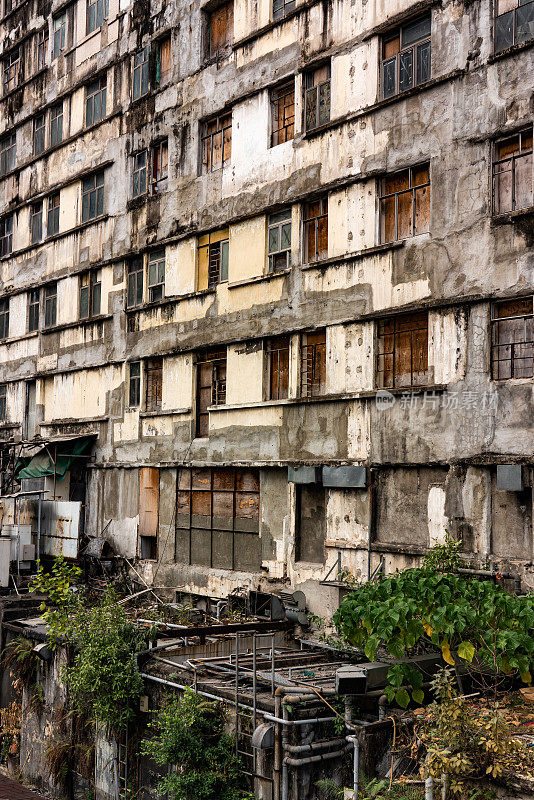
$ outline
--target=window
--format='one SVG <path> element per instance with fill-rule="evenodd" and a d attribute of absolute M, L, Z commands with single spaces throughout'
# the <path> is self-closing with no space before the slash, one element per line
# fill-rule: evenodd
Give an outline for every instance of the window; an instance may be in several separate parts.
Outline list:
<path fill-rule="evenodd" d="M 167 36 L 158 42 L 156 53 L 156 81 L 158 85 L 164 82 L 170 75 L 172 65 L 171 58 L 171 37 Z"/>
<path fill-rule="evenodd" d="M 33 151 L 35 156 L 40 155 L 45 149 L 45 114 L 41 114 L 34 119 L 33 128 Z"/>
<path fill-rule="evenodd" d="M 531 206 L 533 201 L 532 153 L 533 149 L 533 138 L 532 129 L 496 142 L 494 148 L 493 183 L 494 214 L 505 213 Z"/>
<path fill-rule="evenodd" d="M 53 35 L 52 56 L 52 60 L 56 59 L 66 49 L 66 38 L 67 16 L 66 12 L 53 19 Z"/>
<path fill-rule="evenodd" d="M 31 244 L 35 244 L 41 241 L 43 237 L 43 202 L 41 201 L 32 205 L 30 211 Z"/>
<path fill-rule="evenodd" d="M 60 195 L 59 191 L 48 198 L 47 227 L 47 236 L 51 236 L 57 234 L 59 230 Z"/>
<path fill-rule="evenodd" d="M 306 485 L 296 485 L 296 503 L 295 558 L 296 562 L 324 563 L 324 546 L 326 531 L 326 503 L 325 490 L 323 486 L 312 484 Z"/>
<path fill-rule="evenodd" d="M 46 65 L 49 40 L 48 26 L 37 33 L 35 37 L 35 67 L 36 71 L 43 69 Z"/>
<path fill-rule="evenodd" d="M 50 112 L 50 146 L 53 147 L 63 140 L 63 102 L 51 107 Z"/>
<path fill-rule="evenodd" d="M 165 273 L 165 250 L 159 250 L 150 253 L 148 260 L 148 283 L 149 303 L 163 299 L 164 295 Z"/>
<path fill-rule="evenodd" d="M 228 281 L 229 251 L 229 231 L 226 227 L 225 229 L 201 236 L 198 241 L 198 251 L 199 265 L 198 269 L 199 281 L 199 289 L 214 286 L 221 282 Z"/>
<path fill-rule="evenodd" d="M 3 176 L 14 169 L 16 164 L 16 137 L 15 132 L 3 138 L 0 143 L 0 176 Z"/>
<path fill-rule="evenodd" d="M 326 258 L 328 254 L 328 198 L 324 198 L 304 204 L 304 261 L 311 262 L 320 259 Z"/>
<path fill-rule="evenodd" d="M 5 256 L 11 254 L 13 242 L 13 215 L 10 214 L 0 218 L 0 256 Z"/>
<path fill-rule="evenodd" d="M 289 380 L 289 336 L 280 336 L 267 340 L 265 347 L 266 356 L 267 386 L 267 400 L 278 400 L 288 398 Z"/>
<path fill-rule="evenodd" d="M 281 143 L 294 139 L 295 97 L 294 80 L 291 81 L 278 88 L 274 89 L 271 93 L 271 146 L 275 146 Z"/>
<path fill-rule="evenodd" d="M 301 397 L 313 397 L 323 395 L 326 390 L 326 333 L 324 330 L 319 332 L 303 334 L 301 338 Z"/>
<path fill-rule="evenodd" d="M 108 0 L 87 0 L 87 34 L 92 32 L 101 27 L 108 14 Z"/>
<path fill-rule="evenodd" d="M 5 339 L 9 337 L 9 298 L 4 299 L 0 300 L 0 339 Z"/>
<path fill-rule="evenodd" d="M 215 58 L 221 55 L 231 43 L 233 38 L 233 1 L 217 8 L 208 15 L 208 21 L 207 42 L 208 44 L 206 56 L 209 58 Z"/>
<path fill-rule="evenodd" d="M 3 60 L 3 92 L 5 94 L 14 89 L 20 82 L 22 75 L 20 52 L 20 48 L 18 47 L 10 52 Z"/>
<path fill-rule="evenodd" d="M 79 319 L 82 320 L 97 316 L 101 313 L 101 283 L 99 271 L 85 272 L 79 277 Z"/>
<path fill-rule="evenodd" d="M 104 192 L 104 172 L 102 171 L 82 180 L 82 221 L 87 221 L 95 218 L 103 214 Z"/>
<path fill-rule="evenodd" d="M 128 404 L 130 408 L 139 407 L 141 395 L 141 388 L 140 384 L 141 380 L 141 361 L 136 361 L 134 362 L 130 362 L 129 367 L 129 397 Z"/>
<path fill-rule="evenodd" d="M 387 98 L 427 82 L 431 76 L 431 15 L 427 14 L 422 17 L 407 23 L 382 38 L 382 55 L 381 68 L 383 97 Z"/>
<path fill-rule="evenodd" d="M 290 265 L 291 249 L 291 223 L 292 213 L 290 208 L 285 210 L 269 215 L 268 222 L 268 264 L 269 272 L 279 272 L 287 269 Z"/>
<path fill-rule="evenodd" d="M 7 384 L 0 384 L 0 421 L 7 421 Z"/>
<path fill-rule="evenodd" d="M 40 293 L 39 289 L 34 289 L 29 291 L 28 300 L 28 331 L 33 332 L 39 330 L 40 322 Z"/>
<path fill-rule="evenodd" d="M 150 467 L 140 468 L 139 523 L 138 527 L 139 539 L 139 558 L 155 560 L 157 556 L 157 543 L 159 520 L 159 469 Z"/>
<path fill-rule="evenodd" d="M 273 20 L 277 20 L 282 18 L 291 11 L 293 11 L 296 7 L 296 0 L 273 0 Z"/>
<path fill-rule="evenodd" d="M 499 52 L 512 46 L 534 38 L 534 2 L 530 0 L 497 0 L 496 9 L 495 34 L 495 51 Z"/>
<path fill-rule="evenodd" d="M 528 297 L 514 300 L 495 303 L 492 310 L 492 373 L 495 380 L 523 378 L 532 378 L 534 374 L 534 330 L 533 297 Z"/>
<path fill-rule="evenodd" d="M 430 173 L 428 163 L 386 177 L 380 181 L 380 233 L 381 243 L 385 243 L 399 240 L 420 234 L 428 231 L 430 226 Z"/>
<path fill-rule="evenodd" d="M 161 357 L 146 360 L 146 401 L 145 408 L 147 412 L 152 412 L 161 410 L 162 398 L 162 369 L 163 361 Z"/>
<path fill-rule="evenodd" d="M 226 401 L 226 371 L 227 357 L 226 348 L 206 351 L 198 355 L 197 364 L 196 422 L 196 437 L 205 437 L 209 436 L 209 416 L 208 407 L 214 405 L 224 405 Z"/>
<path fill-rule="evenodd" d="M 148 93 L 149 89 L 149 61 L 150 47 L 147 46 L 134 55 L 133 66 L 133 92 L 132 90 L 133 99 L 135 100 Z"/>
<path fill-rule="evenodd" d="M 216 170 L 220 168 L 230 161 L 231 155 L 232 131 L 232 115 L 229 113 L 225 115 L 218 116 L 203 124 L 201 140 L 202 142 L 202 172 L 205 173 Z"/>
<path fill-rule="evenodd" d="M 377 382 L 379 388 L 393 388 L 426 385 L 429 379 L 428 370 L 428 315 L 426 311 L 420 313 L 403 315 L 378 321 L 378 331 Z"/>
<path fill-rule="evenodd" d="M 143 303 L 143 261 L 142 257 L 136 257 L 128 262 L 127 268 L 128 272 L 127 283 L 127 307 L 131 308 Z"/>
<path fill-rule="evenodd" d="M 176 540 L 175 557 L 178 562 L 215 568 L 250 571 L 260 570 L 261 565 L 260 514 L 260 490 L 259 471 L 253 469 L 207 468 L 203 469 L 179 469 L 178 474 L 176 521 Z"/>
<path fill-rule="evenodd" d="M 163 189 L 168 176 L 168 144 L 167 140 L 163 140 L 152 147 L 151 154 L 152 175 L 151 180 L 151 190 L 154 195 Z"/>
<path fill-rule="evenodd" d="M 104 75 L 93 81 L 86 86 L 86 102 L 85 106 L 86 112 L 86 126 L 89 126 L 100 121 L 106 116 L 106 111 L 107 77 Z"/>
<path fill-rule="evenodd" d="M 53 283 L 45 286 L 44 291 L 45 319 L 44 322 L 44 328 L 49 328 L 56 325 L 57 317 L 57 284 Z"/>
<path fill-rule="evenodd" d="M 317 127 L 330 121 L 330 65 L 328 64 L 304 74 L 305 97 L 305 123 L 306 131 L 312 130 Z"/>
<path fill-rule="evenodd" d="M 138 197 L 145 194 L 147 189 L 147 151 L 145 149 L 133 157 L 134 164 L 133 171 L 133 198 Z"/>

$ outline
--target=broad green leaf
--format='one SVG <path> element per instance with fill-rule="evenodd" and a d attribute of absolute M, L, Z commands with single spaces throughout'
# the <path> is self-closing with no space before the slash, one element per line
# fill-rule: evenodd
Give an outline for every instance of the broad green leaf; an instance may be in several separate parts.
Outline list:
<path fill-rule="evenodd" d="M 423 690 L 419 689 L 412 691 L 412 697 L 414 701 L 415 702 L 419 705 L 422 705 L 424 701 L 424 694 Z"/>
<path fill-rule="evenodd" d="M 395 693 L 395 700 L 398 705 L 403 708 L 407 708 L 410 701 L 410 697 L 406 689 L 402 688 Z"/>
<path fill-rule="evenodd" d="M 469 663 L 471 663 L 473 659 L 475 652 L 475 647 L 470 641 L 464 641 L 459 644 L 458 650 L 458 656 L 463 659 Z"/>

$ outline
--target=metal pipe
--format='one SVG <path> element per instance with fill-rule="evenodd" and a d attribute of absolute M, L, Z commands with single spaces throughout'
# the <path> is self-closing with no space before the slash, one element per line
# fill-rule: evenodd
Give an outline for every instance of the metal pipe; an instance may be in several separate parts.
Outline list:
<path fill-rule="evenodd" d="M 443 772 L 441 778 L 441 792 L 442 800 L 446 800 L 447 796 L 448 786 L 448 778 L 447 773 Z"/>
<path fill-rule="evenodd" d="M 236 718 L 236 723 L 235 746 L 236 758 L 239 754 L 239 724 L 238 701 L 239 677 L 239 635 L 236 631 L 235 638 L 235 696 Z"/>
<path fill-rule="evenodd" d="M 378 704 L 378 719 L 382 721 L 385 717 L 386 713 L 387 698 L 385 694 L 382 694 L 379 699 Z"/>
<path fill-rule="evenodd" d="M 256 714 L 257 692 L 257 676 L 256 672 L 257 666 L 257 649 L 256 635 L 254 632 L 253 637 L 253 702 L 253 729 L 256 730 Z"/>
<path fill-rule="evenodd" d="M 353 747 L 353 790 L 354 800 L 356 800 L 358 794 L 359 786 L 359 765 L 360 743 L 359 738 L 355 736 L 347 736 L 346 738 L 347 742 L 352 743 Z"/>
<path fill-rule="evenodd" d="M 323 750 L 328 750 L 334 747 L 340 748 L 344 746 L 347 739 L 341 738 L 339 739 L 335 739 L 317 742 L 301 745 L 287 745 L 286 748 L 287 752 L 295 754 L 310 752 L 319 752 Z"/>
<path fill-rule="evenodd" d="M 200 690 L 196 690 L 192 687 L 185 684 L 181 684 L 161 678 L 145 673 L 140 673 L 140 675 L 143 679 L 152 681 L 163 685 L 182 690 L 191 689 L 197 694 L 199 695 L 218 702 L 223 702 L 227 700 L 227 698 L 219 696 Z M 246 709 L 251 709 L 249 705 L 243 703 L 239 703 L 239 706 Z M 258 709 L 258 713 L 266 718 L 267 717 L 266 713 Z M 274 716 L 272 719 L 275 720 Z"/>
<path fill-rule="evenodd" d="M 284 765 L 296 766 L 296 767 L 316 762 L 330 760 L 336 758 L 341 758 L 346 752 L 346 747 L 345 749 L 324 754 L 306 757 L 301 759 L 285 758 L 284 761 Z M 287 798 L 283 798 L 283 800 L 287 800 Z"/>
<path fill-rule="evenodd" d="M 292 727 L 293 726 L 331 722 L 335 721 L 338 718 L 333 716 L 329 717 L 312 718 L 301 720 L 286 720 L 264 712 L 263 716 L 265 720 L 279 723 L 280 725 Z M 225 698 L 216 698 L 220 700 Z"/>
<path fill-rule="evenodd" d="M 279 722 L 275 720 L 274 727 L 274 754 L 273 777 L 273 788 L 274 796 L 273 800 L 280 800 L 280 773 L 281 751 L 281 731 Z M 275 695 L 275 717 L 280 719 L 281 707 L 281 695 Z"/>
<path fill-rule="evenodd" d="M 425 781 L 425 800 L 434 800 L 433 785 L 433 778 L 429 775 Z"/>
<path fill-rule="evenodd" d="M 40 550 L 41 528 L 41 507 L 42 499 L 41 494 L 39 494 L 38 501 L 38 509 L 37 532 L 37 565 L 40 561 Z"/>
<path fill-rule="evenodd" d="M 282 730 L 282 750 L 283 754 L 282 769 L 282 800 L 288 800 L 289 790 L 288 767 L 288 763 L 285 754 L 288 743 L 289 735 L 289 729 L 287 724 L 289 721 L 289 712 L 286 704 L 282 702 L 282 711 L 284 723 Z"/>

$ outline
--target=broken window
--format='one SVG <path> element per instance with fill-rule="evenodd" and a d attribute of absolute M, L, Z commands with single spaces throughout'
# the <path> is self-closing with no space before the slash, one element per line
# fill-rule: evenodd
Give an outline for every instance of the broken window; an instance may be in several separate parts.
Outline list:
<path fill-rule="evenodd" d="M 164 189 L 168 174 L 168 141 L 165 139 L 153 146 L 151 150 L 151 168 L 152 172 L 151 179 L 151 193 L 155 194 Z"/>
<path fill-rule="evenodd" d="M 165 250 L 160 250 L 150 253 L 148 261 L 148 282 L 149 302 L 162 300 L 164 296 L 165 272 Z"/>
<path fill-rule="evenodd" d="M 143 261 L 142 257 L 136 257 L 128 261 L 127 270 L 128 270 L 127 285 L 127 307 L 132 308 L 143 303 L 144 277 Z"/>
<path fill-rule="evenodd" d="M 10 214 L 0 218 L 0 256 L 3 256 L 11 254 L 13 245 L 13 215 Z"/>
<path fill-rule="evenodd" d="M 141 362 L 139 361 L 129 362 L 129 387 L 128 404 L 130 408 L 139 407 L 141 396 Z"/>
<path fill-rule="evenodd" d="M 198 250 L 199 266 L 198 270 L 199 280 L 199 289 L 214 286 L 220 283 L 228 280 L 229 250 L 229 231 L 226 227 L 225 229 L 201 236 L 198 241 Z"/>
<path fill-rule="evenodd" d="M 0 384 L 0 421 L 7 421 L 7 384 Z"/>
<path fill-rule="evenodd" d="M 428 364 L 428 312 L 402 315 L 379 321 L 378 326 L 377 344 L 378 348 L 377 365 L 377 383 L 379 388 L 394 388 L 426 385 L 429 381 Z"/>
<path fill-rule="evenodd" d="M 53 283 L 44 287 L 44 298 L 45 312 L 44 327 L 49 328 L 56 325 L 57 317 L 57 283 Z"/>
<path fill-rule="evenodd" d="M 52 147 L 63 141 L 63 102 L 61 102 L 56 105 L 52 106 L 50 110 L 50 146 Z"/>
<path fill-rule="evenodd" d="M 218 116 L 202 124 L 202 133 L 201 137 L 202 147 L 202 172 L 205 173 L 216 170 L 220 168 L 230 161 L 231 157 L 232 131 L 232 113 Z"/>
<path fill-rule="evenodd" d="M 158 85 L 164 82 L 170 75 L 172 65 L 171 58 L 171 36 L 169 35 L 158 42 L 156 53 L 156 81 Z"/>
<path fill-rule="evenodd" d="M 324 563 L 324 545 L 326 530 L 326 504 L 325 489 L 319 485 L 311 484 L 307 485 L 296 485 L 296 507 L 295 558 L 296 562 Z"/>
<path fill-rule="evenodd" d="M 383 97 L 387 98 L 427 82 L 431 76 L 431 16 L 430 13 L 406 23 L 382 38 L 382 55 L 381 68 Z"/>
<path fill-rule="evenodd" d="M 208 44 L 206 56 L 209 58 L 215 58 L 222 54 L 231 43 L 233 38 L 233 1 L 217 8 L 208 15 L 208 23 L 207 40 Z"/>
<path fill-rule="evenodd" d="M 303 216 L 304 220 L 304 258 L 305 262 L 311 262 L 320 259 L 326 258 L 328 254 L 328 197 L 305 203 Z"/>
<path fill-rule="evenodd" d="M 104 194 L 104 172 L 100 171 L 83 180 L 82 185 L 82 222 L 97 218 L 103 214 Z"/>
<path fill-rule="evenodd" d="M 494 209 L 495 214 L 510 212 L 531 206 L 533 202 L 533 187 L 532 164 L 533 140 L 532 129 L 496 142 L 494 148 L 493 181 Z"/>
<path fill-rule="evenodd" d="M 133 188 L 132 193 L 134 198 L 145 194 L 147 189 L 147 151 L 144 150 L 133 156 Z"/>
<path fill-rule="evenodd" d="M 106 116 L 107 75 L 105 74 L 86 85 L 85 115 L 86 116 L 85 123 L 87 127 L 100 121 Z"/>
<path fill-rule="evenodd" d="M 380 182 L 380 235 L 381 243 L 392 242 L 420 234 L 428 231 L 430 226 L 430 194 L 431 190 L 429 164 L 424 164 L 419 166 L 407 169 L 384 178 Z"/>
<path fill-rule="evenodd" d="M 33 289 L 29 291 L 28 300 L 28 331 L 33 332 L 38 330 L 40 325 L 40 289 Z"/>
<path fill-rule="evenodd" d="M 132 95 L 134 100 L 138 99 L 148 93 L 149 89 L 149 64 L 150 46 L 147 46 L 134 55 L 133 64 L 133 82 Z"/>
<path fill-rule="evenodd" d="M 21 82 L 22 76 L 22 72 L 21 51 L 19 47 L 15 47 L 3 60 L 3 92 L 5 94 L 14 89 Z"/>
<path fill-rule="evenodd" d="M 516 44 L 528 41 L 534 38 L 534 0 L 497 0 L 496 5 L 495 36 L 495 51 L 500 52 Z"/>
<path fill-rule="evenodd" d="M 87 34 L 89 34 L 97 29 L 101 27 L 108 15 L 108 0 L 87 0 Z"/>
<path fill-rule="evenodd" d="M 146 360 L 146 397 L 145 410 L 151 412 L 160 411 L 162 404 L 162 379 L 163 361 L 161 357 Z"/>
<path fill-rule="evenodd" d="M 288 336 L 280 336 L 267 340 L 265 345 L 267 380 L 267 400 L 277 400 L 288 398 L 289 380 L 289 365 L 290 343 Z"/>
<path fill-rule="evenodd" d="M 226 401 L 226 371 L 227 357 L 226 348 L 205 351 L 198 356 L 197 361 L 196 422 L 196 437 L 205 437 L 209 436 L 209 416 L 208 407 L 214 405 L 224 405 Z"/>
<path fill-rule="evenodd" d="M 254 469 L 214 468 L 198 469 L 178 469 L 175 558 L 178 562 L 221 569 L 252 571 L 260 570 L 261 564 L 260 515 L 260 484 L 259 471 Z"/>
<path fill-rule="evenodd" d="M 296 0 L 273 0 L 273 20 L 277 20 L 282 18 L 291 11 L 293 11 L 296 7 Z"/>
<path fill-rule="evenodd" d="M 272 90 L 271 95 L 271 146 L 275 146 L 281 143 L 292 140 L 294 136 L 295 104 L 295 94 L 294 81 L 293 79 L 282 86 Z"/>
<path fill-rule="evenodd" d="M 301 397 L 313 397 L 323 395 L 326 390 L 326 331 L 322 331 L 311 333 L 306 333 L 301 336 Z"/>
<path fill-rule="evenodd" d="M 0 339 L 5 339 L 9 337 L 9 298 L 5 298 L 0 301 Z"/>
<path fill-rule="evenodd" d="M 48 198 L 47 227 L 47 236 L 49 237 L 58 233 L 59 229 L 60 198 L 60 193 L 56 192 Z"/>
<path fill-rule="evenodd" d="M 0 143 L 0 176 L 3 176 L 14 169 L 16 165 L 16 134 L 12 133 L 3 138 Z"/>
<path fill-rule="evenodd" d="M 52 23 L 53 31 L 52 60 L 56 59 L 66 49 L 66 39 L 67 17 L 66 11 L 54 18 Z"/>
<path fill-rule="evenodd" d="M 34 118 L 33 125 L 33 153 L 36 157 L 42 154 L 45 149 L 45 114 L 43 113 Z"/>
<path fill-rule="evenodd" d="M 101 283 L 99 271 L 92 271 L 81 274 L 79 280 L 79 319 L 83 320 L 88 319 L 101 313 Z"/>
<path fill-rule="evenodd" d="M 39 243 L 43 237 L 43 202 L 41 201 L 32 205 L 30 211 L 30 220 L 31 242 L 33 244 Z"/>
<path fill-rule="evenodd" d="M 534 330 L 533 297 L 527 297 L 493 304 L 492 312 L 492 371 L 494 380 L 522 378 L 532 378 L 534 374 Z"/>
<path fill-rule="evenodd" d="M 49 41 L 48 26 L 47 26 L 36 34 L 35 39 L 35 69 L 38 71 L 46 67 L 47 55 Z"/>
<path fill-rule="evenodd" d="M 269 272 L 279 272 L 285 270 L 290 266 L 291 249 L 291 243 L 292 213 L 290 208 L 277 213 L 269 215 L 268 222 L 268 256 Z"/>
<path fill-rule="evenodd" d="M 150 467 L 140 468 L 139 524 L 139 558 L 155 560 L 157 556 L 157 543 L 159 516 L 159 469 Z"/>
<path fill-rule="evenodd" d="M 331 92 L 330 73 L 330 64 L 326 64 L 304 74 L 305 97 L 305 125 L 306 131 L 312 130 L 326 123 L 330 120 L 330 96 Z"/>

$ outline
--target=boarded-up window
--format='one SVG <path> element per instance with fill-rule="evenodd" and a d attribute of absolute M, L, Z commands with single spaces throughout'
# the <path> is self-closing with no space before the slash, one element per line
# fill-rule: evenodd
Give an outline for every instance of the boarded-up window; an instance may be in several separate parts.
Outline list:
<path fill-rule="evenodd" d="M 176 540 L 175 557 L 177 562 L 216 568 L 250 571 L 258 571 L 261 565 L 261 543 L 259 535 L 259 514 L 260 492 L 259 471 L 251 469 L 216 468 L 199 469 L 179 469 L 178 474 L 177 507 L 176 512 Z"/>
<path fill-rule="evenodd" d="M 528 41 L 534 38 L 534 2 L 530 0 L 497 0 L 496 7 L 495 34 L 495 51 L 500 52 L 516 44 Z"/>
<path fill-rule="evenodd" d="M 267 341 L 265 346 L 266 358 L 267 382 L 267 400 L 273 400 L 284 399 L 288 397 L 289 379 L 289 337 L 285 336 L 280 336 Z"/>
<path fill-rule="evenodd" d="M 444 487 L 448 473 L 448 468 L 436 467 L 404 468 L 406 467 L 380 469 L 377 476 L 376 519 L 375 541 L 426 547 L 429 545 L 429 515 L 433 512 L 429 506 L 429 495 L 433 487 Z"/>
<path fill-rule="evenodd" d="M 491 552 L 498 557 L 523 559 L 529 561 L 532 557 L 532 488 L 526 485 L 522 491 L 504 491 L 497 488 L 496 472 L 492 476 L 491 523 Z"/>
<path fill-rule="evenodd" d="M 209 58 L 215 58 L 222 54 L 231 43 L 233 38 L 233 2 L 221 6 L 210 13 L 208 17 L 207 46 L 207 51 L 206 56 Z"/>
<path fill-rule="evenodd" d="M 228 281 L 229 253 L 229 228 L 224 229 L 200 236 L 198 242 L 198 288 L 203 289 L 214 286 L 221 282 Z"/>
<path fill-rule="evenodd" d="M 304 204 L 304 261 L 309 262 L 327 257 L 328 253 L 328 198 L 326 197 Z"/>
<path fill-rule="evenodd" d="M 205 437 L 209 435 L 209 415 L 208 408 L 212 405 L 224 405 L 226 401 L 226 368 L 227 358 L 226 349 L 204 351 L 198 356 L 197 363 L 196 425 L 196 437 Z"/>
<path fill-rule="evenodd" d="M 377 385 L 382 388 L 388 388 L 418 386 L 427 384 L 429 379 L 428 368 L 428 316 L 427 311 L 415 314 L 408 314 L 378 321 L 378 328 Z"/>
<path fill-rule="evenodd" d="M 381 68 L 383 97 L 387 98 L 422 84 L 429 80 L 431 76 L 431 16 L 430 13 L 410 21 L 384 36 L 382 40 L 382 55 Z"/>
<path fill-rule="evenodd" d="M 326 526 L 326 513 L 325 490 L 322 486 L 310 485 L 296 485 L 296 515 L 295 560 L 301 562 L 324 563 L 324 546 Z"/>
<path fill-rule="evenodd" d="M 324 330 L 319 332 L 303 334 L 301 340 L 301 397 L 311 397 L 323 395 L 326 390 L 326 333 Z"/>
<path fill-rule="evenodd" d="M 202 146 L 202 172 L 207 173 L 219 169 L 231 160 L 232 132 L 232 114 L 228 113 L 214 118 L 202 124 L 201 138 Z"/>
<path fill-rule="evenodd" d="M 146 361 L 146 411 L 157 411 L 161 410 L 162 398 L 162 366 L 163 362 L 162 358 L 153 358 Z"/>
<path fill-rule="evenodd" d="M 430 173 L 428 163 L 383 178 L 380 183 L 380 235 L 382 243 L 394 241 L 417 235 L 428 231 L 430 226 Z"/>
<path fill-rule="evenodd" d="M 271 146 L 275 146 L 281 143 L 292 140 L 294 136 L 295 104 L 295 94 L 294 79 L 272 90 L 271 95 Z"/>
<path fill-rule="evenodd" d="M 147 467 L 140 469 L 139 521 L 139 553 L 141 558 L 156 558 L 157 552 L 158 519 L 159 499 L 159 469 Z"/>
<path fill-rule="evenodd" d="M 496 214 L 509 212 L 531 206 L 533 202 L 533 180 L 532 169 L 533 147 L 533 134 L 532 129 L 496 142 L 494 149 L 493 180 L 494 211 Z"/>
<path fill-rule="evenodd" d="M 532 378 L 534 374 L 534 331 L 533 298 L 529 297 L 494 304 L 492 312 L 492 368 L 493 378 L 497 380 L 519 378 Z"/>
<path fill-rule="evenodd" d="M 330 74 L 330 63 L 305 73 L 304 79 L 305 93 L 305 125 L 306 131 L 312 130 L 326 123 L 330 120 L 330 95 L 331 91 Z"/>

